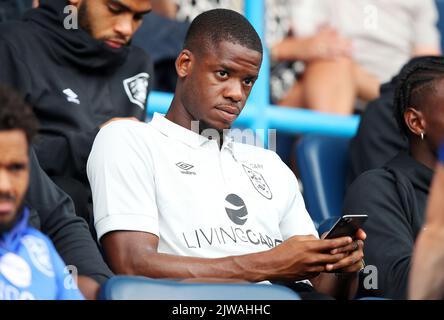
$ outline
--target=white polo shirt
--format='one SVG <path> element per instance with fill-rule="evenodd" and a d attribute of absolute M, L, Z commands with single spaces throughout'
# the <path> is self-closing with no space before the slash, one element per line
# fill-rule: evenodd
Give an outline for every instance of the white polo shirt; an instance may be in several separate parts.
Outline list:
<path fill-rule="evenodd" d="M 156 113 L 149 124 L 125 120 L 112 123 L 101 130 L 96 138 L 87 165 L 87 171 L 93 195 L 95 225 L 99 239 L 108 232 L 121 230 L 151 233 L 159 237 L 159 252 L 176 255 L 212 258 L 246 254 L 268 250 L 294 235 L 318 235 L 310 216 L 307 212 L 294 175 L 274 152 L 256 147 L 237 143 L 227 138 L 220 150 L 215 140 L 210 140 L 172 122 Z"/>

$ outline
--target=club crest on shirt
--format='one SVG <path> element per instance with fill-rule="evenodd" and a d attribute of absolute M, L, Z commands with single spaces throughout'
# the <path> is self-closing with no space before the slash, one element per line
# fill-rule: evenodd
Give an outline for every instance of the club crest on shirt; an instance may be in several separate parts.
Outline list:
<path fill-rule="evenodd" d="M 127 79 L 123 80 L 124 87 L 130 101 L 135 104 L 139 106 L 140 108 L 145 109 L 147 95 L 148 91 L 149 81 L 150 75 L 147 73 L 141 73 L 137 75 Z"/>
<path fill-rule="evenodd" d="M 32 276 L 32 272 L 30 267 L 26 261 L 21 257 L 13 253 L 5 253 L 0 259 L 0 274 L 4 276 L 10 283 L 17 287 L 21 288 L 25 288 L 31 286 Z"/>
<path fill-rule="evenodd" d="M 49 277 L 54 277 L 54 271 L 52 266 L 50 254 L 49 249 L 45 241 L 32 235 L 26 235 L 21 240 L 28 252 L 28 254 L 32 262 L 37 269 L 44 274 Z"/>
<path fill-rule="evenodd" d="M 269 200 L 273 199 L 272 198 L 272 193 L 267 183 L 261 173 L 258 172 L 244 165 L 243 166 L 243 167 L 246 173 L 253 185 L 256 190 L 264 197 Z"/>

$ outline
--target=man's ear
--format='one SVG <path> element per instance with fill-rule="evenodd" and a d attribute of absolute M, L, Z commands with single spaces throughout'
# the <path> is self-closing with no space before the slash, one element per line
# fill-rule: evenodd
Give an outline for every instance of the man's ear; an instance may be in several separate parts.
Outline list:
<path fill-rule="evenodd" d="M 184 49 L 179 55 L 177 59 L 175 64 L 176 66 L 176 71 L 179 78 L 183 78 L 187 76 L 190 72 L 192 69 L 194 58 L 194 57 L 190 50 Z"/>
<path fill-rule="evenodd" d="M 417 136 L 420 136 L 421 134 L 426 132 L 426 124 L 423 113 L 420 111 L 412 107 L 409 107 L 404 113 L 404 119 L 407 126 L 412 133 Z"/>

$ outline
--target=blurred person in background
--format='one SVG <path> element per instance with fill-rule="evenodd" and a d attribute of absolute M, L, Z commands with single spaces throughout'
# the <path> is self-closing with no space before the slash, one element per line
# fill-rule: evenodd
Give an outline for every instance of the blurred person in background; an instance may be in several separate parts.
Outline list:
<path fill-rule="evenodd" d="M 428 199 L 430 186 L 436 164 L 439 147 L 444 137 L 444 57 L 425 57 L 416 59 L 406 66 L 399 75 L 399 81 L 395 92 L 394 111 L 401 133 L 408 139 L 409 147 L 407 151 L 403 150 L 380 168 L 368 171 L 359 176 L 347 190 L 343 208 L 343 213 L 366 213 L 369 217 L 365 227 L 368 235 L 364 251 L 367 265 L 374 265 L 377 270 L 377 288 L 373 289 L 362 286 L 360 291 L 363 296 L 375 296 L 393 299 L 407 299 L 408 279 L 415 240 L 424 226 L 426 206 Z"/>
<path fill-rule="evenodd" d="M 151 10 L 151 0 L 124 0 L 120 1 L 104 0 L 40 0 L 38 8 L 26 12 L 22 21 L 0 24 L 0 59 L 2 63 L 0 70 L 0 83 L 8 84 L 19 91 L 27 102 L 32 106 L 41 126 L 34 148 L 41 166 L 56 184 L 69 194 L 74 201 L 77 213 L 92 224 L 92 208 L 90 190 L 86 173 L 86 162 L 94 139 L 99 129 L 110 122 L 123 117 L 144 121 L 146 117 L 146 103 L 153 74 L 149 56 L 140 49 L 130 45 L 133 34 L 141 25 L 143 16 Z"/>
<path fill-rule="evenodd" d="M 400 133 L 398 122 L 394 114 L 394 100 L 396 87 L 399 83 L 399 73 L 391 81 L 381 86 L 381 93 L 380 97 L 370 102 L 361 117 L 357 133 L 352 139 L 348 149 L 349 163 L 347 177 L 347 186 L 351 184 L 357 177 L 366 171 L 379 168 L 395 156 L 401 151 L 408 151 L 409 147 L 409 143 L 407 137 Z M 412 66 L 421 61 L 425 61 L 432 56 L 422 56 L 420 57 L 412 58 L 403 68 L 400 73 L 401 74 Z"/>
<path fill-rule="evenodd" d="M 282 8 L 280 13 L 287 16 L 288 23 L 287 34 L 268 41 L 270 45 L 273 61 L 282 62 L 303 61 L 296 73 L 299 77 L 298 82 L 290 84 L 292 80 L 288 72 L 276 79 L 286 79 L 286 88 L 275 85 L 280 91 L 275 98 L 280 104 L 292 106 L 302 106 L 315 110 L 344 114 L 349 114 L 353 112 L 358 101 L 369 101 L 379 97 L 379 84 L 389 81 L 411 57 L 423 55 L 440 55 L 440 36 L 436 26 L 438 17 L 436 6 L 433 0 L 404 1 L 400 0 L 388 1 L 369 0 L 357 1 L 341 0 L 337 1 L 325 0 L 269 0 L 270 5 L 280 4 Z"/>
<path fill-rule="evenodd" d="M 40 232 L 28 225 L 30 213 L 24 202 L 25 195 L 29 185 L 30 167 L 29 151 L 31 142 L 37 130 L 37 121 L 32 113 L 31 108 L 24 103 L 20 96 L 8 88 L 0 86 L 0 300 L 50 300 L 83 299 L 83 297 L 50 240 Z"/>

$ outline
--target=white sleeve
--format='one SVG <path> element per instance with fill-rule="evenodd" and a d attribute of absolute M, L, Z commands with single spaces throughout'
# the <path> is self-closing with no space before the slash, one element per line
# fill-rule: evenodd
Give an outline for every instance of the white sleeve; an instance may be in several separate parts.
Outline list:
<path fill-rule="evenodd" d="M 318 233 L 310 216 L 306 209 L 303 197 L 300 191 L 298 182 L 293 172 L 279 159 L 281 165 L 284 169 L 282 171 L 286 182 L 283 186 L 281 192 L 287 192 L 288 194 L 286 209 L 280 221 L 280 229 L 284 240 L 296 235 L 313 235 L 317 238 L 319 238 Z"/>
<path fill-rule="evenodd" d="M 111 123 L 99 131 L 94 143 L 87 164 L 87 172 L 93 197 L 94 218 L 98 239 L 109 232 L 118 230 L 148 232 L 158 236 L 158 215 L 154 177 L 154 169 L 149 148 L 143 138 L 147 124 L 137 123 L 133 121 L 124 120 Z"/>
<path fill-rule="evenodd" d="M 415 12 L 411 13 L 413 14 L 414 42 L 413 44 L 414 48 L 421 47 L 432 47 L 437 49 L 441 49 L 440 42 L 440 33 L 437 27 L 438 19 L 439 17 L 435 1 L 433 0 L 418 0 L 417 3 Z"/>

